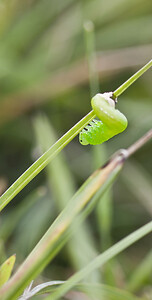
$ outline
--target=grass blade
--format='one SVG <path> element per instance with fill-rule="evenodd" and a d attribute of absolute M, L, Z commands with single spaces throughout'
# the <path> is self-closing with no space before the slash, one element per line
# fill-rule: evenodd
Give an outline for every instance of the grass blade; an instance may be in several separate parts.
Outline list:
<path fill-rule="evenodd" d="M 78 225 L 94 207 L 92 203 L 95 198 L 99 198 L 98 194 L 102 195 L 110 184 L 114 181 L 122 167 L 124 162 L 122 155 L 117 155 L 106 165 L 101 169 L 99 169 L 93 173 L 74 196 L 62 212 L 51 226 L 44 236 L 31 253 L 16 273 L 0 292 L 1 299 L 9 300 L 13 300 L 22 293 L 25 287 L 29 284 L 31 280 L 35 278 L 53 258 L 65 243 L 69 237 L 69 229 L 74 220 L 76 220 Z"/>
<path fill-rule="evenodd" d="M 75 274 L 64 284 L 54 293 L 50 296 L 45 299 L 47 300 L 55 300 L 60 299 L 60 297 L 64 295 L 73 287 L 82 280 L 90 273 L 97 268 L 101 267 L 103 265 L 112 258 L 114 257 L 140 239 L 152 231 L 152 221 L 147 224 L 143 226 L 139 229 L 129 235 L 117 243 L 102 254 L 101 254 L 97 257 L 88 265 L 80 271 Z"/>
<path fill-rule="evenodd" d="M 15 263 L 16 257 L 16 255 L 13 255 L 7 259 L 0 267 L 0 287 L 5 283 L 7 282 L 11 275 L 12 271 L 13 268 Z"/>

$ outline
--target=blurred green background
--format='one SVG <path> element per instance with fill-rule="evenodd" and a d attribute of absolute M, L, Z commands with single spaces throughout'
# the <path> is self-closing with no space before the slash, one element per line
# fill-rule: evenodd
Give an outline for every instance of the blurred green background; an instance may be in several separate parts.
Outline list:
<path fill-rule="evenodd" d="M 100 92 L 113 91 L 137 70 L 151 59 L 152 47 L 152 0 L 89 0 L 85 1 L 67 0 L 25 0 L 0 0 L 0 193 L 2 194 L 40 155 L 44 151 L 85 115 L 91 110 L 89 76 L 83 25 L 86 20 L 90 20 L 94 23 L 96 55 L 96 71 L 99 76 Z M 101 146 L 85 146 L 80 145 L 77 137 L 73 140 L 59 157 L 44 171 L 38 176 L 5 208 L 0 217 L 0 262 L 13 253 L 17 254 L 16 268 L 31 250 L 67 202 L 78 188 L 96 168 L 100 166 L 118 149 L 127 147 L 140 137 L 151 128 L 152 120 L 152 98 L 151 69 L 120 97 L 118 107 L 127 117 L 129 121 L 127 130 Z M 53 262 L 45 271 L 39 282 L 54 279 L 65 279 L 76 270 L 81 267 L 94 256 L 150 220 L 152 215 L 152 143 L 150 142 L 129 160 L 112 190 L 108 192 L 105 198 L 91 215 L 85 224 L 84 233 L 85 238 L 80 237 L 81 243 L 75 240 L 65 247 Z M 129 285 L 133 271 L 145 258 L 151 248 L 151 241 L 149 235 L 122 254 L 104 273 L 102 282 L 123 288 Z M 142 295 L 148 295 L 152 281 L 152 275 L 149 268 L 144 278 L 132 290 Z M 83 246 L 79 248 L 82 241 Z"/>

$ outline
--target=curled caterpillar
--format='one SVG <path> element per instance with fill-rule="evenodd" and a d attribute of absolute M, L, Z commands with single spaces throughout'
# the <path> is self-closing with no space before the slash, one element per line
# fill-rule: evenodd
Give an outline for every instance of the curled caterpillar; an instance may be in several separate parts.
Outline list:
<path fill-rule="evenodd" d="M 115 109 L 115 101 L 111 98 L 112 96 L 112 92 L 109 93 L 99 94 L 98 94 L 93 97 L 91 101 L 92 108 L 96 115 L 100 120 L 93 120 L 83 129 L 82 130 L 79 135 L 79 140 L 82 145 L 89 145 L 87 144 L 95 145 L 100 144 L 108 140 L 126 129 L 128 123 L 126 118 L 119 110 Z"/>

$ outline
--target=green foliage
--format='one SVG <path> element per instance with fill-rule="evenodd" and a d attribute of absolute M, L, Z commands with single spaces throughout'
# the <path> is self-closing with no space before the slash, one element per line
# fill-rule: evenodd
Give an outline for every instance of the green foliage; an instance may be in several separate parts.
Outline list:
<path fill-rule="evenodd" d="M 71 0 L 58 1 L 52 0 L 25 1 L 1 0 L 0 5 L 0 172 L 0 194 L 6 193 L 1 198 L 0 206 L 1 210 L 5 207 L 0 216 L 0 260 L 1 264 L 15 252 L 17 259 L 15 274 L 1 289 L 0 293 L 6 292 L 4 299 L 17 299 L 33 278 L 35 288 L 52 280 L 64 280 L 63 284 L 58 282 L 59 286 L 48 287 L 49 297 L 62 291 L 69 290 L 68 298 L 117 300 L 121 299 L 132 300 L 139 299 L 150 300 L 152 292 L 151 261 L 151 242 L 150 235 L 119 254 L 110 261 L 95 264 L 96 259 L 104 257 L 105 253 L 120 243 L 132 233 L 137 234 L 136 230 L 151 221 L 151 179 L 152 175 L 151 158 L 151 143 L 147 144 L 128 160 L 112 190 L 102 194 L 120 170 L 120 166 L 113 169 L 108 180 L 102 185 L 96 182 L 94 175 L 89 182 L 85 180 L 97 167 L 101 167 L 117 149 L 127 148 L 150 129 L 152 124 L 151 103 L 152 92 L 151 79 L 151 71 L 147 72 L 127 90 L 128 86 L 133 83 L 132 73 L 137 80 L 135 72 L 143 66 L 146 70 L 146 64 L 151 58 L 152 48 L 151 39 L 152 17 L 152 3 L 148 0 L 108 0 L 104 1 L 96 0 L 79 1 Z M 103 93 L 107 91 L 114 91 L 116 97 L 125 91 L 117 103 L 118 109 L 128 118 L 128 127 L 125 132 L 108 141 L 103 145 L 82 147 L 78 141 L 78 137 L 74 138 L 82 128 L 95 117 L 93 111 L 81 120 L 90 110 L 90 99 L 97 93 Z M 90 190 L 85 194 L 87 201 L 81 196 L 85 189 L 97 186 L 98 191 L 92 198 Z M 37 300 L 48 296 L 45 289 L 41 294 L 36 294 L 31 298 Z M 44 243 L 47 236 L 50 243 Z M 67 145 L 64 152 L 57 155 Z M 93 271 L 89 273 L 90 263 Z M 100 169 L 96 175 L 102 174 Z M 77 284 L 76 278 L 81 280 Z M 55 143 L 60 136 L 59 142 Z M 125 81 L 129 78 L 130 82 Z"/>
<path fill-rule="evenodd" d="M 11 275 L 12 271 L 13 268 L 15 263 L 16 257 L 17 256 L 13 255 L 7 259 L 0 267 L 0 287 L 7 282 Z"/>

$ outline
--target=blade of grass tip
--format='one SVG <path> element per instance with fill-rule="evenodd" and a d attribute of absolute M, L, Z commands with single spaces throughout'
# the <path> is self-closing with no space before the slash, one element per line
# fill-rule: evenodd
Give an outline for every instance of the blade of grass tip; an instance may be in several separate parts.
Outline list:
<path fill-rule="evenodd" d="M 0 198 L 0 211 L 25 187 L 31 180 L 41 172 L 56 155 L 74 138 L 95 116 L 94 112 L 92 111 L 89 113 L 75 125 L 65 134 L 47 151 L 35 162 L 13 183 L 10 187 Z"/>
<path fill-rule="evenodd" d="M 116 98 L 119 96 L 131 85 L 142 75 L 152 66 L 152 61 L 151 59 L 148 63 L 139 70 L 131 77 L 118 88 L 113 92 L 113 97 Z"/>
<path fill-rule="evenodd" d="M 91 272 L 97 268 L 101 267 L 102 266 L 108 261 L 139 240 L 149 233 L 152 232 L 152 221 L 147 224 L 143 226 L 139 229 L 135 231 L 120 241 L 103 253 L 98 256 L 90 263 L 84 268 L 75 274 L 68 280 L 55 292 L 52 295 L 45 298 L 47 300 L 54 300 L 61 299 L 60 297 L 64 295 L 77 284 L 82 280 Z"/>
<path fill-rule="evenodd" d="M 0 298 L 7 300 L 16 300 L 16 297 L 22 293 L 24 289 L 44 268 L 54 257 L 67 241 L 70 237 L 70 233 L 69 229 L 71 225 L 76 220 L 79 224 L 84 218 L 93 208 L 92 202 L 96 196 L 99 191 L 103 194 L 109 185 L 113 184 L 112 183 L 118 175 L 124 163 L 124 156 L 118 155 L 102 168 L 93 173 L 74 196 L 62 212 L 50 227 L 46 233 L 37 245 L 33 250 L 25 261 L 14 275 L 10 280 L 0 291 Z"/>
<path fill-rule="evenodd" d="M 99 92 L 99 80 L 98 75 L 96 69 L 96 63 L 95 44 L 95 38 L 94 27 L 94 23 L 91 21 L 89 20 L 84 22 L 84 33 L 86 48 L 86 53 L 88 65 L 89 76 L 90 92 L 92 98 L 97 92 Z"/>
<path fill-rule="evenodd" d="M 0 267 L 0 287 L 7 282 L 10 277 L 15 263 L 16 257 L 15 253 L 14 255 L 13 255 L 6 260 Z"/>

